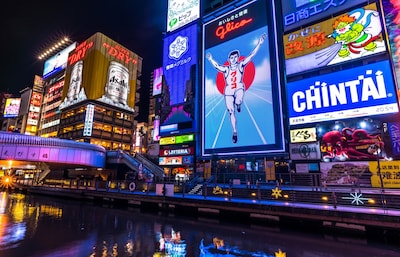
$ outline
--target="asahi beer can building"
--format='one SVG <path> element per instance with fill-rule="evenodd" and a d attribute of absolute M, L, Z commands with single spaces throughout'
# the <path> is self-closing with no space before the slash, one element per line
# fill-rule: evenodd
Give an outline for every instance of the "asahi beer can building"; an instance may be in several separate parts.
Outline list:
<path fill-rule="evenodd" d="M 67 96 L 68 97 L 68 101 L 72 101 L 78 98 L 78 96 L 80 91 L 82 80 L 83 61 L 78 61 L 72 68 L 70 81 L 69 88 Z"/>
<path fill-rule="evenodd" d="M 129 70 L 119 62 L 111 61 L 108 70 L 108 74 L 106 88 L 106 96 L 113 102 L 122 104 L 126 105 L 127 103 L 128 95 L 130 91 L 129 82 Z"/>

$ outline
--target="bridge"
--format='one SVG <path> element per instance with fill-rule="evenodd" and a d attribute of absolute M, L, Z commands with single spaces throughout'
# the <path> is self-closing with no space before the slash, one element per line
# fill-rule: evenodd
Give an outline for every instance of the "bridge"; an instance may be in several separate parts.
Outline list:
<path fill-rule="evenodd" d="M 98 145 L 64 139 L 54 138 L 46 138 L 16 133 L 6 132 L 0 131 L 0 169 L 25 169 L 32 167 L 39 169 L 47 170 L 46 175 L 52 169 L 85 168 L 106 168 L 109 163 L 127 165 L 129 169 L 139 172 L 147 173 L 159 178 L 163 176 L 163 169 L 145 158 L 144 156 L 137 154 L 136 158 L 122 151 L 108 151 L 103 147 Z"/>

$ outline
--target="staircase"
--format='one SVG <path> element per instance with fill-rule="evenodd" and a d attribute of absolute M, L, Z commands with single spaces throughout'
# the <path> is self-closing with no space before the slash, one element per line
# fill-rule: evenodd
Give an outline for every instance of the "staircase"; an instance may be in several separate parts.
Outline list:
<path fill-rule="evenodd" d="M 191 189 L 188 193 L 189 194 L 193 194 L 200 195 L 202 194 L 203 184 L 197 184 L 196 186 Z"/>

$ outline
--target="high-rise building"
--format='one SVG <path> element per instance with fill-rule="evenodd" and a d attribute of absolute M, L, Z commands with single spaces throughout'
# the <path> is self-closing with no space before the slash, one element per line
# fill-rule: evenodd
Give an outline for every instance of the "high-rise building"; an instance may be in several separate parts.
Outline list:
<path fill-rule="evenodd" d="M 44 137 L 57 137 L 60 121 L 60 117 L 59 106 L 61 103 L 64 84 L 65 74 L 69 53 L 74 50 L 77 44 L 78 43 L 74 42 L 56 54 L 45 61 L 43 73 L 43 87 L 42 92 L 43 98 L 38 125 L 37 135 Z"/>
<path fill-rule="evenodd" d="M 61 117 L 59 126 L 58 137 L 100 145 L 109 150 L 121 149 L 126 151 L 133 152 L 134 137 L 136 125 L 135 117 L 139 114 L 137 105 L 141 96 L 137 91 L 139 87 L 142 68 L 142 58 L 118 43 L 100 33 L 96 33 L 80 44 L 69 54 L 62 99 L 59 108 Z"/>

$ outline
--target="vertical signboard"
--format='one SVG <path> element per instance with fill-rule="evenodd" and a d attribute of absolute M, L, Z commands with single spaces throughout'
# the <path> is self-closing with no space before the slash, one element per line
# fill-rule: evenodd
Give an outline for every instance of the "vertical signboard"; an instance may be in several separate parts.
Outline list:
<path fill-rule="evenodd" d="M 86 112 L 84 126 L 83 136 L 91 136 L 92 134 L 93 123 L 94 109 L 94 105 L 90 104 L 88 104 L 86 108 Z"/>
<path fill-rule="evenodd" d="M 158 68 L 153 71 L 153 85 L 152 96 L 160 95 L 162 92 L 162 85 L 163 75 L 163 71 L 162 67 Z"/>
<path fill-rule="evenodd" d="M 96 100 L 118 107 L 131 111 L 134 110 L 138 70 L 141 70 L 141 58 L 137 55 L 101 33 L 97 33 L 79 45 L 69 54 L 65 80 L 65 85 L 63 93 L 63 100 L 60 106 L 61 109 L 86 99 Z"/>
<path fill-rule="evenodd" d="M 36 127 L 38 125 L 40 110 L 42 103 L 42 99 L 43 97 L 41 93 L 36 92 L 32 92 L 29 108 L 27 123 L 27 125 L 31 125 Z M 33 130 L 36 131 L 36 128 Z"/>
<path fill-rule="evenodd" d="M 162 91 L 160 117 L 161 126 L 160 133 L 168 132 L 162 128 L 165 125 L 175 124 L 177 129 L 184 128 L 179 124 L 189 124 L 183 129 L 192 129 L 192 123 L 194 115 L 194 100 L 195 96 L 194 91 L 195 84 L 194 77 L 197 61 L 198 37 L 196 24 L 176 32 L 168 36 L 164 39 L 163 58 L 163 73 L 165 82 L 162 87 Z"/>
<path fill-rule="evenodd" d="M 252 1 L 232 11 L 205 23 L 203 29 L 203 71 L 202 142 L 203 156 L 215 154 L 231 154 L 267 153 L 283 151 L 284 145 L 282 136 L 283 130 L 281 118 L 281 97 L 277 74 L 279 74 L 278 68 L 272 60 L 276 53 L 272 50 L 276 49 L 275 32 L 273 22 L 269 22 L 266 11 L 273 8 L 267 8 L 266 1 Z"/>

